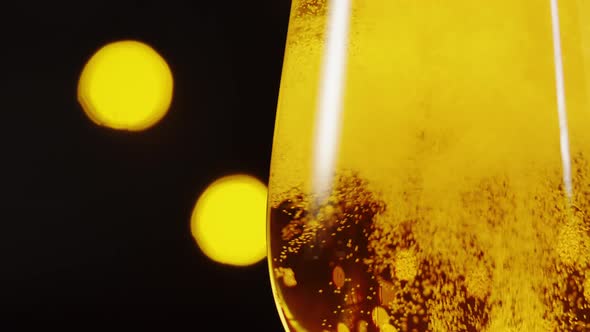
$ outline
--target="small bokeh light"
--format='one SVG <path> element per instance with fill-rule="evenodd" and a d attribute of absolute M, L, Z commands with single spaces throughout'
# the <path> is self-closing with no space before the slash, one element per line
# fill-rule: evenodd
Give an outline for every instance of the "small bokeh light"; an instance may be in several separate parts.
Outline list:
<path fill-rule="evenodd" d="M 138 41 L 126 40 L 108 44 L 97 51 L 86 64 L 80 76 L 78 87 L 78 99 L 84 111 L 91 120 L 99 125 L 121 130 L 138 131 L 149 128 L 159 121 L 167 112 L 171 103 L 173 91 L 173 78 L 169 67 L 165 60 L 151 47 Z"/>
<path fill-rule="evenodd" d="M 266 226 L 267 186 L 254 177 L 243 174 L 237 174 L 220 178 L 208 186 L 198 199 L 193 211 L 191 219 L 191 232 L 202 252 L 212 260 L 219 263 L 236 266 L 247 266 L 257 263 L 266 257 Z"/>

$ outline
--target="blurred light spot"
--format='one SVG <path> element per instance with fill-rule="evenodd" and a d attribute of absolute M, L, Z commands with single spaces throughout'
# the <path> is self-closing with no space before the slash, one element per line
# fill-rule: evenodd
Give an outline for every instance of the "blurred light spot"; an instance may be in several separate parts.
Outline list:
<path fill-rule="evenodd" d="M 232 175 L 220 179 L 211 184 L 200 196 L 193 211 L 191 219 L 191 231 L 199 247 L 203 253 L 213 260 L 220 263 L 238 266 L 250 265 L 260 261 L 266 257 L 266 222 L 267 190 L 266 186 L 256 178 L 246 175 Z"/>
<path fill-rule="evenodd" d="M 332 274 L 332 280 L 335 286 L 339 289 L 344 286 L 345 280 L 345 273 L 341 266 L 337 266 L 333 269 Z"/>
<path fill-rule="evenodd" d="M 134 131 L 146 129 L 159 121 L 167 112 L 171 102 L 173 91 L 173 78 L 170 70 L 164 59 L 153 49 L 149 46 L 136 41 L 119 41 L 107 45 L 98 50 L 86 64 L 81 74 L 78 86 L 78 100 L 88 117 L 96 124 L 113 128 Z"/>
<path fill-rule="evenodd" d="M 377 306 L 372 310 L 372 319 L 374 324 L 379 327 L 383 326 L 383 325 L 388 323 L 390 318 L 387 312 L 383 307 Z"/>
<path fill-rule="evenodd" d="M 338 323 L 337 328 L 337 332 L 350 332 L 350 330 L 346 324 L 342 323 Z"/>
<path fill-rule="evenodd" d="M 367 332 L 368 330 L 368 323 L 366 321 L 362 320 L 361 319 L 358 323 L 357 332 Z"/>

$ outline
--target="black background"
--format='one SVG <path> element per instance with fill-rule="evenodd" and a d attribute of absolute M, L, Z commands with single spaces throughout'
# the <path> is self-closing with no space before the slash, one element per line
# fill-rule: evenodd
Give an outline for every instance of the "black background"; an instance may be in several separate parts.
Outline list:
<path fill-rule="evenodd" d="M 3 203 L 0 230 L 0 329 L 10 323 L 40 322 L 62 326 L 70 323 L 83 328 L 100 323 L 149 327 L 158 322 L 199 331 L 278 331 L 282 330 L 274 304 L 265 261 L 247 268 L 233 268 L 213 263 L 200 253 L 189 231 L 190 213 L 199 194 L 212 180 L 230 173 L 245 172 L 267 181 L 274 123 L 290 5 L 288 0 L 233 1 L 171 1 L 19 2 L 3 5 L 1 29 L 2 85 L 0 106 L 4 119 L 0 129 Z M 116 131 L 94 125 L 84 114 L 76 99 L 77 79 L 87 59 L 104 44 L 124 39 L 140 40 L 152 46 L 167 60 L 176 82 L 171 110 L 161 122 L 146 131 L 134 133 Z"/>

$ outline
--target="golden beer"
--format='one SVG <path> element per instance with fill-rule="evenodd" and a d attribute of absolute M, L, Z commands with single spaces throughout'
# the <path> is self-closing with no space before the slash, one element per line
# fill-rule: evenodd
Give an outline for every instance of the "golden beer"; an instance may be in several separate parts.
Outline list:
<path fill-rule="evenodd" d="M 274 297 L 286 331 L 590 331 L 590 2 L 582 0 L 513 1 L 429 0 L 293 0 L 279 98 L 269 186 L 269 265 Z"/>

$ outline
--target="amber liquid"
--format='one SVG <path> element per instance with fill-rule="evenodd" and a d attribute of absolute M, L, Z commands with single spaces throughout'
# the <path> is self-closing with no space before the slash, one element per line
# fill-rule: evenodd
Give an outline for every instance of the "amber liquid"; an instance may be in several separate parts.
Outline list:
<path fill-rule="evenodd" d="M 463 0 L 438 1 L 352 0 L 348 41 L 345 91 L 338 135 L 338 151 L 328 196 L 314 191 L 314 168 L 318 104 L 329 8 L 322 0 L 294 0 L 283 72 L 270 177 L 269 220 L 269 264 L 275 299 L 286 329 L 290 331 L 590 331 L 590 119 L 590 4 L 577 0 L 559 1 L 555 11 L 550 2 L 499 0 L 485 3 Z M 558 119 L 566 111 L 567 129 Z M 556 61 L 556 53 L 564 58 L 561 64 Z"/>

